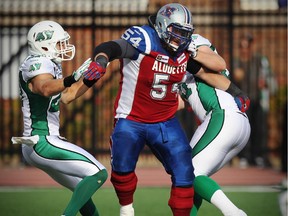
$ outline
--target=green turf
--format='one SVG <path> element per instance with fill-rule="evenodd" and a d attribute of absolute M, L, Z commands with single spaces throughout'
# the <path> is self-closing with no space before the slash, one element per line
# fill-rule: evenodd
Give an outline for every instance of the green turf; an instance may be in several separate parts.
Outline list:
<path fill-rule="evenodd" d="M 70 198 L 71 192 L 65 189 L 50 188 L 48 189 L 37 189 L 25 188 L 21 189 L 13 188 L 8 189 L 0 189 L 0 215 L 7 216 L 60 216 Z M 232 201 L 247 212 L 249 216 L 280 216 L 280 212 L 277 200 L 278 196 L 278 192 L 226 192 L 226 193 Z M 169 188 L 138 188 L 135 194 L 134 201 L 135 215 L 140 216 L 172 216 L 170 209 L 167 204 L 169 195 Z M 101 188 L 93 197 L 101 216 L 115 216 L 119 215 L 119 205 L 113 189 L 111 188 Z M 198 216 L 221 216 L 221 213 L 215 207 L 208 203 L 204 202 Z"/>

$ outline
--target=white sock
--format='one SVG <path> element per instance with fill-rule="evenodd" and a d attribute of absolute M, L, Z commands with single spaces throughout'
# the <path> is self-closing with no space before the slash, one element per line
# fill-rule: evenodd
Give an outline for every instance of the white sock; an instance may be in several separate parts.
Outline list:
<path fill-rule="evenodd" d="M 134 216 L 134 212 L 133 203 L 126 205 L 120 207 L 120 216 Z"/>
<path fill-rule="evenodd" d="M 239 210 L 229 199 L 224 193 L 222 190 L 218 190 L 212 195 L 211 199 L 211 203 L 215 205 L 218 209 L 220 209 L 224 216 L 233 215 L 237 215 L 239 214 Z"/>

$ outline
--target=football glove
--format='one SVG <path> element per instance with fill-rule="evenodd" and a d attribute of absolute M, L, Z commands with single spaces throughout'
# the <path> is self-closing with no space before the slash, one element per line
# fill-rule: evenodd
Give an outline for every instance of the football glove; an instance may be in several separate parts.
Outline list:
<path fill-rule="evenodd" d="M 190 57 L 195 58 L 197 55 L 198 50 L 194 41 L 191 41 L 191 42 L 188 47 L 187 49 L 189 53 L 190 51 Z"/>
<path fill-rule="evenodd" d="M 93 61 L 89 66 L 87 71 L 85 71 L 83 75 L 84 77 L 83 82 L 86 86 L 90 88 L 91 87 L 105 74 L 106 70 L 107 69 L 100 64 L 100 63 Z"/>
<path fill-rule="evenodd" d="M 92 61 L 90 57 L 89 59 L 88 59 L 75 71 L 70 76 L 66 77 L 63 79 L 63 83 L 65 87 L 69 87 L 74 83 L 78 81 L 83 75 L 83 73 L 87 70 L 89 66 Z"/>
<path fill-rule="evenodd" d="M 234 98 L 234 99 L 238 107 L 241 112 L 245 112 L 249 109 L 250 103 L 250 98 L 249 100 L 248 96 L 244 95 L 239 95 L 235 97 Z"/>
<path fill-rule="evenodd" d="M 103 67 L 97 62 L 94 61 L 89 65 L 88 70 L 87 70 L 83 73 L 84 79 L 92 81 L 93 80 L 97 80 L 101 78 L 105 73 L 106 72 L 106 68 Z"/>
<path fill-rule="evenodd" d="M 227 92 L 233 96 L 236 103 L 238 107 L 241 112 L 246 112 L 249 108 L 250 104 L 250 100 L 248 96 L 240 89 L 233 83 L 231 82 L 227 90 L 225 91 Z"/>
<path fill-rule="evenodd" d="M 87 71 L 87 70 L 90 65 L 92 61 L 90 57 L 89 59 L 86 60 L 77 70 L 72 73 L 72 75 L 76 82 L 80 79 L 85 71 Z"/>

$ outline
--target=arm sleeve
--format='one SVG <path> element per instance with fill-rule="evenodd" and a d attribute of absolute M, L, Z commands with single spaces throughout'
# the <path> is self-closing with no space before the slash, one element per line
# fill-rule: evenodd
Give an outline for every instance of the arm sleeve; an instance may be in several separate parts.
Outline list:
<path fill-rule="evenodd" d="M 109 62 L 114 60 L 115 59 L 126 58 L 130 58 L 135 54 L 136 50 L 133 46 L 126 41 L 122 39 L 120 39 L 118 40 L 105 42 L 96 47 L 93 54 L 94 58 L 95 58 L 96 55 L 102 52 L 106 54 L 108 56 L 108 60 Z"/>
<path fill-rule="evenodd" d="M 119 58 L 131 58 L 137 53 L 139 52 L 129 43 L 125 40 L 124 39 L 120 39 L 118 40 L 113 41 L 116 42 L 121 48 L 121 56 L 120 54 Z"/>
<path fill-rule="evenodd" d="M 201 63 L 198 62 L 192 58 L 189 58 L 187 65 L 187 72 L 191 73 L 192 74 L 197 74 L 201 68 L 202 67 Z"/>
<path fill-rule="evenodd" d="M 242 90 L 238 88 L 235 84 L 231 82 L 227 90 L 225 91 L 230 94 L 234 97 L 236 97 L 240 95 L 242 95 L 245 93 L 243 92 L 242 91 Z"/>

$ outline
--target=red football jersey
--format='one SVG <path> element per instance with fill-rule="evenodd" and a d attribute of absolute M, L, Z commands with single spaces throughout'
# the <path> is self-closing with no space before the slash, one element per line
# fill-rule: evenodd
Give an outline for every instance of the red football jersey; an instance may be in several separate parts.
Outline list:
<path fill-rule="evenodd" d="M 178 103 L 178 83 L 182 81 L 185 74 L 189 55 L 186 51 L 175 56 L 173 56 L 166 51 L 162 46 L 161 42 L 155 30 L 146 25 L 141 27 L 134 26 L 130 28 L 122 35 L 122 39 L 124 39 L 136 48 L 139 54 L 130 59 L 125 58 L 121 60 L 121 75 L 120 86 L 114 107 L 115 109 L 115 118 L 127 118 L 138 122 L 153 123 L 165 121 L 173 117 L 177 111 Z"/>

